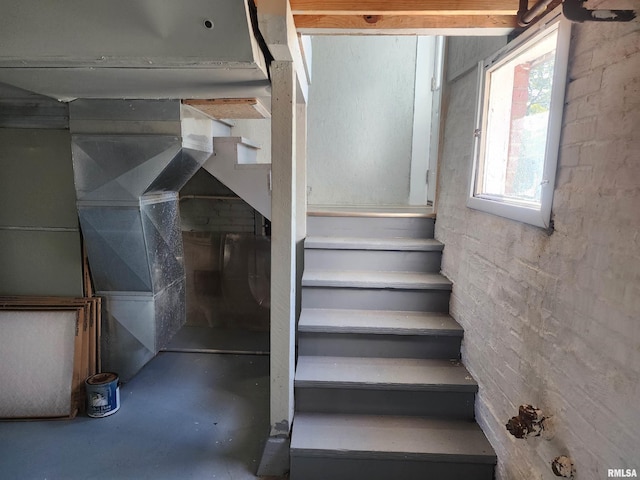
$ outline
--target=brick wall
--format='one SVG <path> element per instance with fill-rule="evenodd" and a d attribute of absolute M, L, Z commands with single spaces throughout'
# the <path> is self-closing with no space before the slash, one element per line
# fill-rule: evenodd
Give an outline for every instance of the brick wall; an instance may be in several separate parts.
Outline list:
<path fill-rule="evenodd" d="M 467 58 L 469 68 L 461 68 L 459 59 L 469 44 L 473 51 L 483 51 L 476 45 L 496 39 L 457 39 L 449 43 L 449 56 L 455 60 L 456 77 L 449 70 L 440 173 L 436 237 L 445 243 L 443 271 L 454 283 L 451 313 L 465 329 L 463 360 L 480 385 L 475 414 L 499 456 L 497 478 L 504 480 L 555 479 L 549 464 L 556 455 L 567 454 L 576 459 L 577 479 L 606 479 L 608 468 L 640 468 L 640 22 L 628 24 L 586 24 L 573 26 L 567 92 L 553 212 L 555 231 L 550 235 L 541 229 L 469 209 L 465 205 L 471 168 L 472 138 L 476 88 L 475 58 Z M 540 439 L 518 440 L 508 434 L 504 425 L 522 403 L 531 403 L 553 416 L 557 434 L 552 441 Z"/>

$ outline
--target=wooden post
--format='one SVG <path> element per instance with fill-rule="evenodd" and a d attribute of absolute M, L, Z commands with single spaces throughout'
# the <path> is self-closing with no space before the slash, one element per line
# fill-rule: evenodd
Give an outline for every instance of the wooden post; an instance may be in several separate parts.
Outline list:
<path fill-rule="evenodd" d="M 288 436 L 293 416 L 293 378 L 295 367 L 295 349 L 296 237 L 296 76 L 293 61 L 274 61 L 271 66 L 272 86 L 272 240 L 271 249 L 271 436 Z"/>
<path fill-rule="evenodd" d="M 274 59 L 270 66 L 272 87 L 271 103 L 272 219 L 271 267 L 271 370 L 270 415 L 271 429 L 258 470 L 258 475 L 282 475 L 289 469 L 289 436 L 294 413 L 293 382 L 295 370 L 295 333 L 298 303 L 300 299 L 297 286 L 302 272 L 301 248 L 306 232 L 306 108 L 305 104 L 308 91 L 308 80 L 288 0 L 260 0 L 258 7 L 259 28 Z"/>
<path fill-rule="evenodd" d="M 295 370 L 296 282 L 297 278 L 296 259 L 296 152 L 296 74 L 294 63 L 289 60 L 274 60 L 271 65 L 272 94 L 271 115 L 272 223 L 271 249 L 270 388 L 270 416 L 271 428 L 257 473 L 261 476 L 285 474 L 289 467 L 289 439 L 294 410 L 293 381 Z"/>

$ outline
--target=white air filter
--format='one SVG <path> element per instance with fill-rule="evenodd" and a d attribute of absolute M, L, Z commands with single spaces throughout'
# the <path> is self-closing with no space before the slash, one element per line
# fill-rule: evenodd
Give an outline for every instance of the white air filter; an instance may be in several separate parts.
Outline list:
<path fill-rule="evenodd" d="M 66 417 L 74 415 L 72 399 L 74 384 L 75 357 L 79 346 L 77 340 L 78 310 L 51 310 L 45 311 L 17 310 L 0 311 L 0 418 L 27 418 Z"/>

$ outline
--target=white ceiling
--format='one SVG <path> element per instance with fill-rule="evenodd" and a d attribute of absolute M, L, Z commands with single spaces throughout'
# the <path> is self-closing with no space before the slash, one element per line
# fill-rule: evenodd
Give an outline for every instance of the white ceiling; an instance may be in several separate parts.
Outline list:
<path fill-rule="evenodd" d="M 0 82 L 62 100 L 77 98 L 209 98 L 269 96 L 270 89 L 266 65 L 253 33 L 246 1 L 228 0 L 109 0 L 66 0 L 62 2 L 43 2 L 39 0 L 0 0 Z"/>

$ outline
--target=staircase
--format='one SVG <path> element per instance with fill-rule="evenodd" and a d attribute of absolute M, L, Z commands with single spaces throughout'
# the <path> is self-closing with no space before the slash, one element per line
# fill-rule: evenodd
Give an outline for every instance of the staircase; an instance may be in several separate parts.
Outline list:
<path fill-rule="evenodd" d="M 474 401 L 478 386 L 460 362 L 461 327 L 447 314 L 452 285 L 448 279 L 439 274 L 443 245 L 433 239 L 434 219 L 423 216 L 408 217 L 338 216 L 316 214 L 308 216 L 308 236 L 305 242 L 305 269 L 302 281 L 302 310 L 298 328 L 298 360 L 295 378 L 295 413 L 291 443 L 291 480 L 414 480 L 490 480 L 494 478 L 495 453 L 474 419 Z"/>
<path fill-rule="evenodd" d="M 193 131 L 200 135 L 193 135 L 195 143 L 202 138 L 213 138 L 213 153 L 201 167 L 207 171 L 267 219 L 271 219 L 271 163 L 258 163 L 257 151 L 261 148 L 248 139 L 240 136 L 233 136 L 233 124 L 206 116 L 200 112 L 196 112 L 201 116 L 191 121 L 190 125 Z"/>
<path fill-rule="evenodd" d="M 202 167 L 205 169 L 267 219 L 271 219 L 271 163 L 257 163 L 256 158 L 259 147 L 246 138 L 229 136 L 230 137 L 215 137 L 213 141 L 214 153 Z"/>

